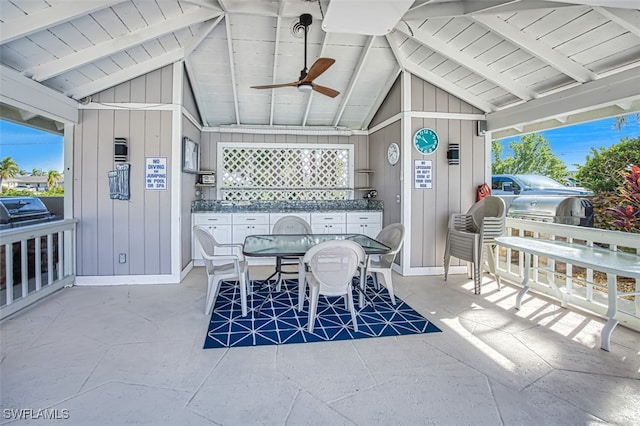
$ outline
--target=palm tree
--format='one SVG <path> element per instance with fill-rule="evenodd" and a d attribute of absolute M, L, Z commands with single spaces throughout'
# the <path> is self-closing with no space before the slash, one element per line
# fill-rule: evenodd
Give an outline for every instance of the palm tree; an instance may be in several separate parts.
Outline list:
<path fill-rule="evenodd" d="M 58 171 L 54 170 L 51 170 L 48 172 L 47 185 L 49 188 L 53 188 L 57 183 L 61 177 L 61 175 Z"/>
<path fill-rule="evenodd" d="M 2 186 L 2 181 L 9 178 L 15 177 L 19 173 L 20 169 L 17 163 L 10 157 L 4 157 L 0 162 L 0 189 Z"/>
<path fill-rule="evenodd" d="M 41 169 L 33 168 L 31 172 L 31 175 L 34 176 L 43 176 L 44 174 L 43 170 Z"/>
<path fill-rule="evenodd" d="M 623 127 L 629 122 L 631 117 L 635 115 L 635 119 L 639 124 L 640 122 L 640 113 L 635 113 L 637 114 L 632 114 L 621 116 L 615 117 L 615 122 L 614 120 L 613 128 L 617 130 L 622 130 Z"/>

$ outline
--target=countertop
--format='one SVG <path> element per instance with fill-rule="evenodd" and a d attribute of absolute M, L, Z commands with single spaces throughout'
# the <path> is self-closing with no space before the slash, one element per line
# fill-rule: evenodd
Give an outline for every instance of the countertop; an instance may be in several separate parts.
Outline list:
<path fill-rule="evenodd" d="M 322 212 L 382 212 L 383 208 L 383 201 L 362 199 L 362 200 L 309 201 L 287 201 L 233 202 L 213 200 L 201 200 L 192 202 L 191 213 L 209 213 L 213 212 L 230 213 L 248 213 L 252 212 L 271 213 Z"/>

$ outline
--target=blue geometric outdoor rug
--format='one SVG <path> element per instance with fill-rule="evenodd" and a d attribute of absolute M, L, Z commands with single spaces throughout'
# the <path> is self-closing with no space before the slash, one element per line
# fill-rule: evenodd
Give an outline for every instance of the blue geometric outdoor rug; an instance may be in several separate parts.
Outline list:
<path fill-rule="evenodd" d="M 386 336 L 428 333 L 441 331 L 396 296 L 396 306 L 392 305 L 386 289 L 381 286 L 380 290 L 375 290 L 370 276 L 367 288 L 367 294 L 374 302 L 375 310 L 369 303 L 357 311 L 358 332 L 354 332 L 349 311 L 345 307 L 343 297 L 327 298 L 320 296 L 318 306 L 316 321 L 313 333 L 307 333 L 308 311 L 308 299 L 302 312 L 297 310 L 298 288 L 297 279 L 285 280 L 279 293 L 275 289 L 270 292 L 268 286 L 259 289 L 255 284 L 252 295 L 248 296 L 249 311 L 247 317 L 242 318 L 238 286 L 232 282 L 223 282 L 214 307 L 203 349 L 242 346 L 269 345 L 355 339 Z M 357 309 L 357 294 L 354 290 L 354 299 Z M 258 314 L 258 306 L 266 299 Z M 269 286 L 276 286 L 272 280 Z"/>

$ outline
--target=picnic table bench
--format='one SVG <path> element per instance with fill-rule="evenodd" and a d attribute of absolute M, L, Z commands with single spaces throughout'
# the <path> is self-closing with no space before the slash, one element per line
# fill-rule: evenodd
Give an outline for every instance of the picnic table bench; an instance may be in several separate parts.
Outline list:
<path fill-rule="evenodd" d="M 640 279 L 640 255 L 578 244 L 559 241 L 520 237 L 497 237 L 495 240 L 498 245 L 523 252 L 524 258 L 522 287 L 516 298 L 516 309 L 520 309 L 522 300 L 529 288 L 529 281 L 531 266 L 531 256 L 534 255 L 603 272 L 607 277 L 607 286 L 593 282 L 592 285 L 607 289 L 608 301 L 606 316 L 608 320 L 601 332 L 601 346 L 603 350 L 609 351 L 611 335 L 618 322 L 615 318 L 618 308 L 618 297 L 640 295 L 640 291 L 628 292 L 618 292 L 616 279 L 618 275 L 631 278 Z M 567 304 L 563 292 L 556 288 L 559 293 L 564 306 Z"/>

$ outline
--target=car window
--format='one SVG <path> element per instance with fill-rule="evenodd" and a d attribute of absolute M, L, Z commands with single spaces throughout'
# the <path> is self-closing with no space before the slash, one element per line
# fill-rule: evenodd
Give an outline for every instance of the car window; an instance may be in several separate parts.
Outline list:
<path fill-rule="evenodd" d="M 496 190 L 501 189 L 500 178 L 495 177 L 493 178 L 492 179 L 492 190 Z"/>

